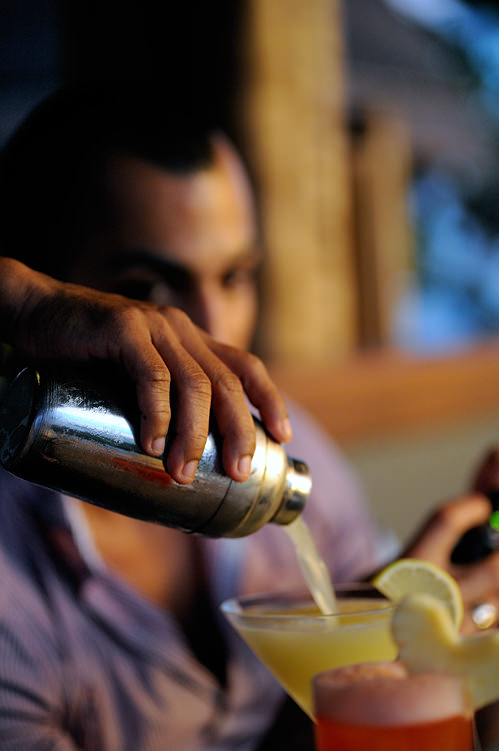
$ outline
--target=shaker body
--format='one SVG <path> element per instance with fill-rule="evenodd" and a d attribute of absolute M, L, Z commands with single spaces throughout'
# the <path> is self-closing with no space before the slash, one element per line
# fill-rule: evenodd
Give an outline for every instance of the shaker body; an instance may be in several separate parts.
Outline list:
<path fill-rule="evenodd" d="M 114 511 L 140 519 L 211 537 L 239 537 L 252 533 L 269 521 L 287 524 L 302 511 L 311 483 L 305 463 L 287 457 L 282 446 L 269 438 L 260 423 L 256 421 L 256 447 L 249 479 L 241 484 L 223 474 L 217 431 L 210 431 L 193 483 L 187 486 L 176 483 L 166 470 L 162 458 L 151 457 L 141 449 L 133 428 L 138 424 L 134 394 L 109 370 L 105 378 L 85 369 L 41 371 L 26 367 L 11 383 L 4 396 L 0 410 L 0 461 L 7 470 L 31 482 L 57 490 Z"/>

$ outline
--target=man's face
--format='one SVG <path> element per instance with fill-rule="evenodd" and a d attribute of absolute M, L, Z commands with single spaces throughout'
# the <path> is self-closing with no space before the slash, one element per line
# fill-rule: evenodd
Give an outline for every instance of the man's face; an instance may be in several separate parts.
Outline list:
<path fill-rule="evenodd" d="M 242 167 L 232 148 L 224 140 L 215 141 L 215 161 L 211 167 L 183 176 L 174 175 L 132 156 L 116 155 L 110 161 L 107 178 L 110 218 L 106 229 L 75 269 L 74 281 L 155 303 L 175 306 L 185 311 L 195 323 L 222 342 L 241 348 L 248 348 L 253 333 L 257 310 L 255 275 L 260 258 L 256 245 L 255 219 L 249 184 Z"/>

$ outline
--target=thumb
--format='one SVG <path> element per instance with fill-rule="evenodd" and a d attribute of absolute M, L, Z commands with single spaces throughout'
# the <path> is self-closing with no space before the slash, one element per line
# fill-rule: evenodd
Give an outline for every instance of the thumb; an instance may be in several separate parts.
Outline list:
<path fill-rule="evenodd" d="M 448 564 L 451 552 L 462 535 L 470 528 L 486 522 L 491 512 L 491 505 L 487 498 L 480 494 L 470 494 L 458 498 L 445 504 L 433 513 L 407 549 L 406 555 L 410 557 L 423 558 L 443 567 Z"/>

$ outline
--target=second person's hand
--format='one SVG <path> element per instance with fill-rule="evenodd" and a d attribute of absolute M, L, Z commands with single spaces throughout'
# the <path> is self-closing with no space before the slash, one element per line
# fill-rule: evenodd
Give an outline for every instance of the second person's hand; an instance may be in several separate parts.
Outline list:
<path fill-rule="evenodd" d="M 491 514 L 491 505 L 486 496 L 479 493 L 471 493 L 449 501 L 441 506 L 433 513 L 417 535 L 404 552 L 404 556 L 425 559 L 448 571 L 458 582 L 462 595 L 464 608 L 463 631 L 470 632 L 476 629 L 473 619 L 473 611 L 479 604 L 486 603 L 494 606 L 499 614 L 499 552 L 495 552 L 479 561 L 467 564 L 452 564 L 451 559 L 452 551 L 464 533 L 471 528 L 486 522 Z"/>

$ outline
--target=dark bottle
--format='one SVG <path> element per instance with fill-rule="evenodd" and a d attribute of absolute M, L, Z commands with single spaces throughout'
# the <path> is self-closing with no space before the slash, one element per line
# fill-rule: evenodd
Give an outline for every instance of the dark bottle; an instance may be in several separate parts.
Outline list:
<path fill-rule="evenodd" d="M 499 491 L 490 491 L 487 495 L 492 505 L 492 512 L 487 522 L 469 529 L 461 538 L 453 549 L 451 556 L 451 562 L 459 564 L 463 564 L 475 562 L 480 560 L 499 548 Z"/>

